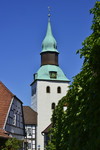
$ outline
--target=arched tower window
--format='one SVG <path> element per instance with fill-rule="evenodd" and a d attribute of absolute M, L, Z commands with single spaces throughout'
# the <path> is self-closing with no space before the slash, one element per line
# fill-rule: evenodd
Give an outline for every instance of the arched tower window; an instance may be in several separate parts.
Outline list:
<path fill-rule="evenodd" d="M 57 93 L 61 93 L 61 87 L 59 87 L 61 86 L 57 87 Z"/>
<path fill-rule="evenodd" d="M 51 108 L 51 109 L 55 109 L 55 103 L 52 103 Z"/>
<path fill-rule="evenodd" d="M 46 93 L 50 93 L 50 87 L 48 85 L 46 88 Z"/>

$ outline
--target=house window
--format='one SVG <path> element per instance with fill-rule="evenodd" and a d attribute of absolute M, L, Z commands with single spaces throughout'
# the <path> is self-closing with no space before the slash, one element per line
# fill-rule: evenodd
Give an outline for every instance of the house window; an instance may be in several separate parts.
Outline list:
<path fill-rule="evenodd" d="M 52 103 L 51 108 L 51 109 L 55 109 L 55 103 Z"/>
<path fill-rule="evenodd" d="M 50 74 L 50 78 L 52 78 L 56 79 L 57 77 L 57 72 L 53 71 L 50 71 L 49 74 Z"/>
<path fill-rule="evenodd" d="M 27 134 L 28 136 L 32 136 L 32 132 L 31 128 L 27 128 Z"/>
<path fill-rule="evenodd" d="M 28 149 L 31 149 L 31 143 L 28 143 Z"/>
<path fill-rule="evenodd" d="M 14 114 L 13 117 L 13 125 L 16 125 L 16 114 Z"/>
<path fill-rule="evenodd" d="M 58 87 L 57 89 L 57 93 L 61 93 L 61 87 Z"/>
<path fill-rule="evenodd" d="M 50 93 L 50 87 L 48 85 L 46 88 L 46 93 Z"/>

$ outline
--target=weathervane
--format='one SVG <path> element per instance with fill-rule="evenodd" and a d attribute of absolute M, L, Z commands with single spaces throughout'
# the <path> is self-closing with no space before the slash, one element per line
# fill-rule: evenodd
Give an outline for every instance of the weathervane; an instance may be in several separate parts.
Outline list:
<path fill-rule="evenodd" d="M 51 12 L 50 8 L 52 7 L 48 6 L 48 17 L 50 22 L 50 15 L 51 17 L 50 10 Z"/>

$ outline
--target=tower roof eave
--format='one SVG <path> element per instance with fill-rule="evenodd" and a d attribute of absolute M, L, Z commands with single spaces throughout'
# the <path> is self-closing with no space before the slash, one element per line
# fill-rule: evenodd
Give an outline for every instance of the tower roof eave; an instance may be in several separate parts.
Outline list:
<path fill-rule="evenodd" d="M 65 82 L 70 82 L 70 81 L 65 75 L 59 66 L 51 65 L 45 65 L 41 66 L 35 75 L 34 81 L 35 80 L 42 80 L 57 81 L 65 81 L 63 82 L 67 81 Z M 50 76 L 50 72 L 56 72 L 57 76 L 56 78 L 51 78 Z"/>

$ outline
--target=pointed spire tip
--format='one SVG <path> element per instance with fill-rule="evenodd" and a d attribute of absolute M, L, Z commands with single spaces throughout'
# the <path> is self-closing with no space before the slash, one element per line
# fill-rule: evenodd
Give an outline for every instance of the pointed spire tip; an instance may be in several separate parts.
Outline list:
<path fill-rule="evenodd" d="M 50 21 L 50 17 L 51 15 L 50 10 L 51 12 L 50 8 L 52 7 L 48 6 L 48 21 Z"/>

